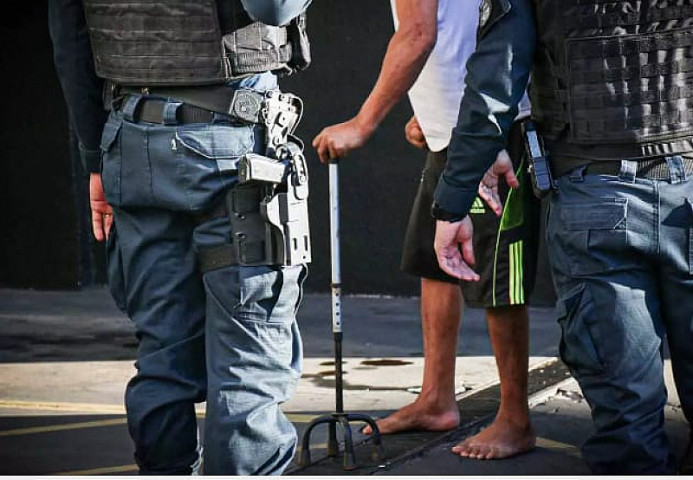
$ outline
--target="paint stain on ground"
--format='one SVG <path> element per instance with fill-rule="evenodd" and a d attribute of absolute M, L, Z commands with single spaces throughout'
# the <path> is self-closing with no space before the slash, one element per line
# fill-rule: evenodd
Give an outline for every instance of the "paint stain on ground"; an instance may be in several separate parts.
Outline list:
<path fill-rule="evenodd" d="M 321 366 L 332 366 L 336 365 L 336 362 L 334 361 L 325 361 L 318 364 Z M 348 361 L 344 361 L 343 359 L 342 363 L 343 365 L 348 363 Z"/>
<path fill-rule="evenodd" d="M 318 387 L 334 388 L 336 377 L 336 370 L 324 370 L 316 373 L 307 374 L 303 374 L 301 378 L 311 380 L 314 385 Z M 366 360 L 361 362 L 355 369 L 362 370 L 366 369 L 375 370 L 375 367 L 387 366 L 401 366 L 414 364 L 413 362 L 393 359 L 380 359 L 378 360 Z M 363 385 L 350 384 L 344 380 L 343 385 L 343 390 L 356 391 L 407 391 L 407 388 L 387 386 Z M 322 366 L 335 366 L 335 361 L 326 361 L 319 364 Z M 342 371 L 343 376 L 349 373 L 346 371 Z"/>
<path fill-rule="evenodd" d="M 379 360 L 366 360 L 361 362 L 361 365 L 372 366 L 399 366 L 410 365 L 414 363 L 410 361 L 397 360 L 393 359 L 381 359 Z"/>

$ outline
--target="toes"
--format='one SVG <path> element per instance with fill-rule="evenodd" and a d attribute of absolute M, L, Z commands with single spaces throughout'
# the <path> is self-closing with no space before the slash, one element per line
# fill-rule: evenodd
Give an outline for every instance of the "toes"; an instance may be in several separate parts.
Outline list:
<path fill-rule="evenodd" d="M 452 447 L 452 452 L 462 457 L 483 460 L 491 459 L 499 457 L 499 452 L 494 447 L 482 444 L 473 444 L 467 441 L 466 441 Z"/>
<path fill-rule="evenodd" d="M 468 456 L 470 447 L 469 441 L 467 440 L 466 440 L 452 447 L 452 452 L 459 455 L 464 456 Z"/>
<path fill-rule="evenodd" d="M 474 459 L 481 459 L 482 457 L 483 447 L 478 445 L 474 445 L 469 449 L 467 457 Z"/>
<path fill-rule="evenodd" d="M 497 453 L 495 449 L 491 447 L 487 447 L 483 449 L 482 449 L 480 453 L 479 459 L 487 460 L 491 459 L 495 457 Z"/>

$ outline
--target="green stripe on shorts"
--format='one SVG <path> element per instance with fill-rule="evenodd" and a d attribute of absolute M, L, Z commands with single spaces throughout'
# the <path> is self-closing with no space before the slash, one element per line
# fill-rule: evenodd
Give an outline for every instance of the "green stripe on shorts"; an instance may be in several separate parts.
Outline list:
<path fill-rule="evenodd" d="M 509 245 L 509 287 L 510 305 L 524 304 L 523 271 L 523 241 L 520 240 Z"/>
<path fill-rule="evenodd" d="M 496 289 L 498 263 L 498 254 L 500 246 L 500 239 L 502 232 L 521 226 L 524 221 L 524 206 L 523 202 L 526 185 L 524 172 L 525 164 L 525 158 L 523 157 L 517 170 L 516 175 L 520 184 L 516 190 L 510 189 L 506 198 L 496 240 L 494 259 L 492 287 L 492 302 L 493 306 L 497 306 Z M 515 282 L 518 274 L 522 279 L 522 249 L 521 246 L 518 253 L 513 254 L 517 247 L 513 251 L 513 243 L 510 247 L 510 304 L 523 304 L 524 300 L 523 283 L 519 282 L 519 294 L 514 290 L 518 287 Z M 520 263 L 513 266 L 514 256 L 519 255 Z M 521 301 L 513 301 L 517 297 L 521 298 Z M 519 272 L 516 274 L 516 268 L 519 268 Z"/>

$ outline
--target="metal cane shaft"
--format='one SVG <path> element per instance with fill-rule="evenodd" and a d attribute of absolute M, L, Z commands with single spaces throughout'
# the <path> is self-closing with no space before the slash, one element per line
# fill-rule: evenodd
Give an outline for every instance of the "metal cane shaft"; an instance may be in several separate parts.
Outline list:
<path fill-rule="evenodd" d="M 335 354 L 336 407 L 337 413 L 343 413 L 343 382 L 342 359 L 342 339 L 341 302 L 341 283 L 340 250 L 339 205 L 339 189 L 338 164 L 334 162 L 329 164 L 330 219 L 331 237 L 332 301 L 332 320 Z"/>
<path fill-rule="evenodd" d="M 339 196 L 338 163 L 329 163 L 329 172 L 330 214 L 331 242 L 331 259 L 332 315 L 333 333 L 342 333 L 341 310 L 341 278 L 340 255 L 340 237 L 339 214 Z"/>
<path fill-rule="evenodd" d="M 336 413 L 344 413 L 343 400 L 343 385 L 342 352 L 342 333 L 334 333 L 335 339 L 335 366 L 336 406 Z"/>

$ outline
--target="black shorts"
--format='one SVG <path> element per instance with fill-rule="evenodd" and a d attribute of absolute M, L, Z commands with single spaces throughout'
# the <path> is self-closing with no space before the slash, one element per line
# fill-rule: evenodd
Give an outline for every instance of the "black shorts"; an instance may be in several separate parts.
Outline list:
<path fill-rule="evenodd" d="M 464 298 L 468 305 L 476 307 L 492 307 L 527 304 L 533 288 L 537 263 L 537 248 L 539 241 L 540 201 L 534 197 L 527 172 L 523 140 L 519 122 L 515 122 L 510 131 L 507 150 L 513 162 L 520 186 L 517 190 L 510 190 L 504 181 L 500 182 L 499 193 L 504 206 L 503 217 L 497 217 L 484 201 L 477 197 L 469 213 L 474 226 L 474 248 L 476 263 L 474 269 L 481 277 L 479 282 L 460 282 Z M 433 246 L 435 222 L 431 215 L 431 206 L 435 189 L 446 162 L 447 149 L 440 152 L 429 152 L 411 212 L 403 247 L 401 269 L 407 273 L 426 278 L 453 283 L 458 283 L 457 279 L 449 276 L 439 268 Z"/>

